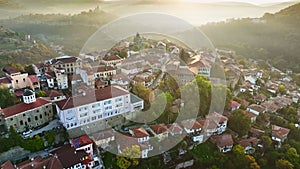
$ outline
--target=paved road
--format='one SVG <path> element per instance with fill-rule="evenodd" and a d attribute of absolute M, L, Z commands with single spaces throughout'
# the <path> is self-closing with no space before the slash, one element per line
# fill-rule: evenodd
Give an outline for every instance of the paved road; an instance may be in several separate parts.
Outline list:
<path fill-rule="evenodd" d="M 60 124 L 58 119 L 56 119 L 50 122 L 49 123 L 48 125 L 42 128 L 37 130 L 33 130 L 29 137 L 32 137 L 45 131 L 48 131 L 53 129 L 57 127 L 62 127 L 61 124 Z"/>

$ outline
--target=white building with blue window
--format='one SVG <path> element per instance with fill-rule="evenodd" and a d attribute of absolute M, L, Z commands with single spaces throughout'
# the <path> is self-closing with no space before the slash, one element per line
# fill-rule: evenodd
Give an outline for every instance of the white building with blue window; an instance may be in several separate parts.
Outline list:
<path fill-rule="evenodd" d="M 74 96 L 60 101 L 56 103 L 57 113 L 61 122 L 67 130 L 68 130 L 80 127 L 81 128 L 88 126 L 87 128 L 91 128 L 96 130 L 102 130 L 117 125 L 124 123 L 125 118 L 129 119 L 135 117 L 135 112 L 144 108 L 144 101 L 138 97 L 130 93 L 124 89 L 118 86 L 110 86 L 108 87 L 99 89 L 86 92 L 83 94 Z"/>

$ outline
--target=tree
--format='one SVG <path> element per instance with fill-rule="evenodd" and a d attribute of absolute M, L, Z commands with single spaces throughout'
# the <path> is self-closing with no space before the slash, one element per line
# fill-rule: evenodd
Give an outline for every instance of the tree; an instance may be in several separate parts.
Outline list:
<path fill-rule="evenodd" d="M 277 161 L 276 162 L 276 168 L 279 169 L 293 169 L 294 167 L 294 165 L 290 162 L 287 160 L 281 159 Z"/>
<path fill-rule="evenodd" d="M 7 88 L 0 88 L 0 107 L 3 108 L 4 108 L 14 105 L 15 103 L 16 98 L 15 95 L 11 94 L 9 89 Z"/>
<path fill-rule="evenodd" d="M 268 136 L 262 136 L 262 141 L 264 149 L 264 150 L 268 150 L 271 146 L 272 145 L 272 141 L 270 137 Z"/>
<path fill-rule="evenodd" d="M 140 147 L 137 145 L 133 145 L 131 148 L 127 147 L 126 148 L 122 150 L 122 157 L 117 156 L 117 164 L 120 168 L 125 169 L 129 168 L 132 164 L 132 166 L 137 166 L 139 163 L 139 159 L 141 156 L 141 152 L 142 154 Z"/>
<path fill-rule="evenodd" d="M 133 86 L 132 91 L 133 93 L 142 99 L 143 99 L 145 104 L 144 109 L 146 110 L 150 108 L 150 103 L 153 102 L 154 98 L 155 97 L 153 92 L 148 88 L 142 84 L 141 83 L 137 83 L 137 84 Z"/>
<path fill-rule="evenodd" d="M 286 94 L 286 89 L 284 85 L 280 84 L 278 87 L 277 93 L 282 94 L 280 95 Z"/>
<path fill-rule="evenodd" d="M 238 136 L 243 136 L 247 134 L 251 127 L 251 121 L 250 117 L 243 111 L 241 110 L 237 110 L 231 113 L 228 123 L 229 128 L 238 133 L 240 135 Z"/>
<path fill-rule="evenodd" d="M 36 93 L 36 97 L 46 97 L 47 95 L 45 91 L 41 90 L 40 90 Z"/>
<path fill-rule="evenodd" d="M 299 164 L 299 154 L 298 154 L 296 149 L 292 147 L 290 148 L 289 148 L 286 154 L 286 156 L 287 160 L 291 162 L 291 163 L 295 165 Z"/>
<path fill-rule="evenodd" d="M 32 65 L 25 65 L 24 67 L 24 71 L 28 73 L 30 75 L 34 75 L 35 73 L 34 69 Z"/>
<path fill-rule="evenodd" d="M 45 134 L 45 138 L 49 145 L 53 145 L 54 141 L 55 143 L 55 138 L 57 134 L 56 133 L 54 130 L 50 130 L 52 131 L 47 131 Z"/>

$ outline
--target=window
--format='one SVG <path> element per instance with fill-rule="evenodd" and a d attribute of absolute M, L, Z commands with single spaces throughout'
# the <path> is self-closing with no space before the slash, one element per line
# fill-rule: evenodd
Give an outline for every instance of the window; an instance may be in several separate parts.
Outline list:
<path fill-rule="evenodd" d="M 67 113 L 68 114 L 72 114 L 72 110 L 68 110 Z"/>
<path fill-rule="evenodd" d="M 86 113 L 82 113 L 81 112 L 80 117 L 84 117 L 87 116 L 87 111 Z"/>
<path fill-rule="evenodd" d="M 13 121 L 13 118 L 10 118 L 11 121 Z"/>
<path fill-rule="evenodd" d="M 42 114 L 40 114 L 40 119 L 42 119 Z"/>
<path fill-rule="evenodd" d="M 99 103 L 95 103 L 97 104 L 93 104 L 92 107 L 92 108 L 96 108 L 101 106 L 101 104 Z"/>
<path fill-rule="evenodd" d="M 104 105 L 111 104 L 111 100 L 108 100 L 104 102 Z"/>
<path fill-rule="evenodd" d="M 35 116 L 35 120 L 38 120 L 38 116 Z"/>
<path fill-rule="evenodd" d="M 94 110 L 93 113 L 96 114 L 101 112 L 101 109 L 96 109 L 98 110 Z"/>
<path fill-rule="evenodd" d="M 23 120 L 20 120 L 20 125 L 23 125 Z"/>
<path fill-rule="evenodd" d="M 91 118 L 93 119 L 91 120 L 96 120 L 96 116 L 95 116 Z"/>
<path fill-rule="evenodd" d="M 23 117 L 27 115 L 25 114 L 23 114 Z"/>
<path fill-rule="evenodd" d="M 102 114 L 100 115 L 98 115 L 99 120 L 101 117 L 102 119 Z"/>
<path fill-rule="evenodd" d="M 87 107 L 81 107 L 80 106 L 79 111 L 82 111 L 87 110 Z"/>
<path fill-rule="evenodd" d="M 23 78 L 23 82 L 25 82 L 25 78 Z"/>
<path fill-rule="evenodd" d="M 18 80 L 16 80 L 16 83 L 18 83 Z"/>
<path fill-rule="evenodd" d="M 31 122 L 31 118 L 28 118 L 27 121 L 30 122 Z"/>

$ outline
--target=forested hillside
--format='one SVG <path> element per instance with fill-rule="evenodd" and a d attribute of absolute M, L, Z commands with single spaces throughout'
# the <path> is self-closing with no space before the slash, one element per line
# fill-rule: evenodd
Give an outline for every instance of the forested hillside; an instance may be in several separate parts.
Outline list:
<path fill-rule="evenodd" d="M 266 60 L 281 69 L 291 69 L 296 72 L 300 72 L 300 31 L 300 3 L 299 3 L 273 14 L 266 13 L 262 18 L 248 18 L 235 20 L 231 20 L 226 22 L 207 24 L 201 28 L 212 41 L 216 47 L 222 47 L 235 49 L 238 54 L 250 58 Z"/>
<path fill-rule="evenodd" d="M 48 43 L 54 42 L 52 43 L 59 45 L 63 45 L 65 48 L 65 53 L 71 55 L 77 56 L 79 52 L 86 41 L 99 27 L 112 20 L 116 17 L 103 11 L 97 6 L 95 9 L 80 13 L 80 14 L 69 15 L 59 14 L 32 14 L 20 16 L 16 18 L 4 20 L 0 21 L 0 25 L 10 28 L 16 31 L 25 32 L 34 36 Z"/>
<path fill-rule="evenodd" d="M 48 59 L 53 57 L 57 57 L 59 55 L 58 54 L 42 42 L 36 39 L 25 33 L 20 32 L 16 32 L 12 30 L 8 29 L 4 27 L 0 27 L 0 66 L 1 70 L 2 68 L 5 64 L 12 63 L 19 63 L 22 65 L 26 64 L 30 64 Z"/>

